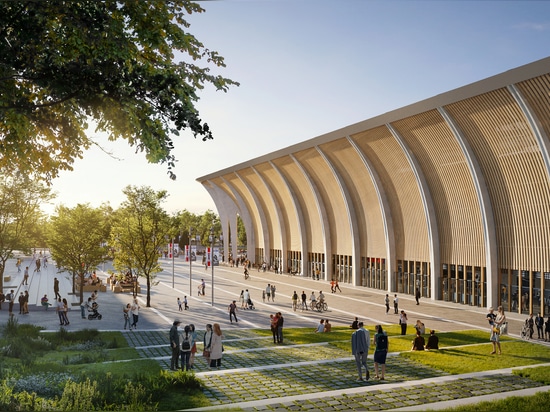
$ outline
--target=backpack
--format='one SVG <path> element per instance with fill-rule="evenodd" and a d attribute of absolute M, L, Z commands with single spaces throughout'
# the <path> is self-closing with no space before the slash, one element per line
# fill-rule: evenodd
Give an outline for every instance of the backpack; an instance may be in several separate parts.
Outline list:
<path fill-rule="evenodd" d="M 183 339 L 182 344 L 181 346 L 183 351 L 187 351 L 191 349 L 190 341 L 189 339 L 189 335 L 185 335 Z"/>
<path fill-rule="evenodd" d="M 376 348 L 376 350 L 387 350 L 388 346 L 388 336 L 382 333 L 377 335 Z"/>

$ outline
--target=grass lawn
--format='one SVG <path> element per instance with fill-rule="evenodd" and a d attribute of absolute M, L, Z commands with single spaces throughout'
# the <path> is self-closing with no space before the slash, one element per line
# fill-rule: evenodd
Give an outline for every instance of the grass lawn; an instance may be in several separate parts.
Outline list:
<path fill-rule="evenodd" d="M 157 361 L 140 358 L 136 349 L 128 347 L 126 340 L 120 332 L 110 332 L 84 331 L 79 342 L 77 332 L 64 332 L 50 337 L 57 346 L 48 346 L 42 336 L 35 336 L 33 331 L 22 329 L 33 348 L 27 358 L 1 355 L 0 379 L 16 376 L 19 381 L 43 374 L 68 374 L 72 376 L 88 376 L 98 380 L 100 389 L 105 391 L 105 384 L 122 380 L 141 382 L 150 394 L 162 388 L 162 396 L 148 400 L 154 407 L 145 410 L 173 410 L 175 405 L 180 409 L 208 406 L 209 402 L 200 388 L 200 382 L 191 373 L 163 371 Z M 438 333 L 441 350 L 417 352 L 410 351 L 413 334 L 401 336 L 398 324 L 385 327 L 389 337 L 389 350 L 411 360 L 451 374 L 458 374 L 532 365 L 550 362 L 550 347 L 503 336 L 501 341 L 503 355 L 491 355 L 492 346 L 487 332 L 472 330 Z M 333 327 L 332 333 L 315 333 L 313 328 L 286 328 L 284 332 L 286 345 L 299 344 L 324 343 L 342 349 L 351 355 L 350 341 L 353 330 L 345 327 Z M 550 394 L 540 394 L 531 397 L 513 398 L 487 404 L 471 406 L 453 411 L 478 410 L 527 410 L 516 406 L 517 402 L 527 402 L 531 407 L 530 411 L 538 411 L 537 406 L 541 401 L 544 406 L 550 405 Z M 550 384 L 550 367 L 535 367 L 517 370 L 513 372 L 544 384 Z M 251 330 L 258 336 L 271 337 L 271 330 Z M 142 389 L 134 389 L 133 396 L 139 398 Z M 0 346 L 5 345 L 8 337 L 0 337 Z M 369 325 L 371 340 L 374 335 L 374 325 Z M 374 348 L 371 344 L 371 355 Z"/>

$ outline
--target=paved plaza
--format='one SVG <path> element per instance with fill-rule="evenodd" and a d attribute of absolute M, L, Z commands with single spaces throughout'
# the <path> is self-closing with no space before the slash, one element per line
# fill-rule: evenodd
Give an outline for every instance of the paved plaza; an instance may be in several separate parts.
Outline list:
<path fill-rule="evenodd" d="M 206 385 L 206 394 L 213 406 L 199 410 L 234 407 L 246 410 L 416 410 L 435 409 L 500 397 L 504 386 L 513 394 L 525 395 L 550 388 L 512 374 L 509 369 L 472 374 L 450 376 L 442 372 L 392 356 L 388 356 L 386 381 L 357 382 L 355 364 L 349 352 L 324 344 L 295 345 L 291 341 L 274 347 L 271 338 L 259 338 L 248 329 L 269 327 L 269 314 L 280 311 L 285 318 L 285 327 L 309 327 L 313 330 L 321 318 L 329 318 L 334 326 L 348 326 L 356 315 L 367 324 L 397 324 L 397 315 L 385 313 L 383 292 L 371 289 L 353 288 L 341 285 L 342 293 L 331 294 L 328 282 L 252 270 L 250 279 L 245 280 L 241 268 L 214 267 L 214 295 L 212 300 L 212 271 L 197 264 L 192 265 L 190 281 L 188 264 L 179 259 L 161 261 L 165 270 L 157 276 L 158 283 L 151 288 L 151 307 L 146 308 L 146 288 L 143 283 L 138 299 L 142 307 L 137 330 L 124 332 L 129 344 L 137 349 L 143 358 L 155 358 L 164 368 L 169 369 L 168 329 L 176 318 L 185 324 L 193 323 L 201 333 L 206 323 L 220 322 L 224 336 L 224 355 L 221 370 L 209 370 L 203 359 L 198 358 L 195 364 L 197 374 Z M 411 338 L 415 319 L 421 319 L 428 328 L 443 332 L 476 328 L 486 330 L 485 309 L 422 299 L 417 306 L 412 296 L 399 295 L 400 308 L 409 314 Z M 82 319 L 77 305 L 69 312 L 70 324 L 66 329 L 96 328 L 100 330 L 123 330 L 122 307 L 133 299 L 130 293 L 115 293 L 109 290 L 99 293 L 101 320 Z M 70 282 L 63 273 L 57 273 L 52 265 L 32 275 L 28 286 L 20 286 L 22 276 L 8 263 L 7 268 L 12 277 L 11 287 L 21 290 L 28 288 L 32 300 L 46 293 L 53 298 L 53 277 L 60 279 L 61 294 L 76 304 L 78 300 L 71 292 Z M 293 311 L 290 300 L 295 289 L 299 294 L 324 291 L 329 307 L 329 312 Z M 55 311 L 32 305 L 28 315 L 15 314 L 20 321 L 40 325 L 49 330 L 58 330 L 59 324 Z M 239 323 L 230 324 L 226 306 L 245 289 L 249 289 L 256 310 L 238 310 Z M 519 334 L 524 317 L 507 313 L 511 336 Z M 275 302 L 262 301 L 262 292 L 268 284 L 276 284 Z M 189 310 L 179 312 L 176 300 L 185 296 L 189 299 Z M 202 278 L 207 282 L 206 296 L 196 296 Z M 0 324 L 7 320 L 7 306 L 4 302 L 0 315 Z M 106 278 L 109 265 L 98 271 L 99 277 Z M 373 376 L 371 355 L 369 362 Z"/>

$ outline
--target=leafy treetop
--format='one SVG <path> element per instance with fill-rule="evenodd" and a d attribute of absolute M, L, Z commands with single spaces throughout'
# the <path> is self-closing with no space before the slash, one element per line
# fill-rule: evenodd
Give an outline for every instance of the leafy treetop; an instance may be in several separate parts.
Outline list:
<path fill-rule="evenodd" d="M 187 0 L 125 0 L 85 1 L 52 0 L 36 1 L 0 2 L 0 168 L 7 172 L 19 170 L 30 176 L 41 177 L 49 181 L 57 176 L 60 170 L 71 170 L 75 159 L 82 158 L 84 150 L 96 143 L 85 134 L 89 121 L 96 125 L 96 132 L 106 132 L 111 140 L 123 138 L 138 151 L 144 152 L 149 162 L 167 164 L 169 177 L 175 179 L 172 137 L 187 129 L 204 140 L 212 138 L 212 132 L 199 116 L 194 104 L 198 99 L 196 91 L 209 84 L 224 92 L 237 82 L 210 73 L 210 67 L 225 67 L 224 60 L 217 52 L 208 49 L 186 30 L 190 27 L 184 16 L 205 11 L 199 5 Z M 193 63 L 200 60 L 207 63 L 204 68 Z"/>

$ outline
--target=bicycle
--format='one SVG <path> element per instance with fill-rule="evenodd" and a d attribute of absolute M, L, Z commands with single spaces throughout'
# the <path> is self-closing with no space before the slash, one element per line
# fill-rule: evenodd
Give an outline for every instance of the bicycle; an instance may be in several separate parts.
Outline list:
<path fill-rule="evenodd" d="M 311 303 L 311 310 L 316 310 L 319 312 L 327 311 L 328 310 L 328 306 L 326 302 L 325 302 L 316 301 Z"/>

